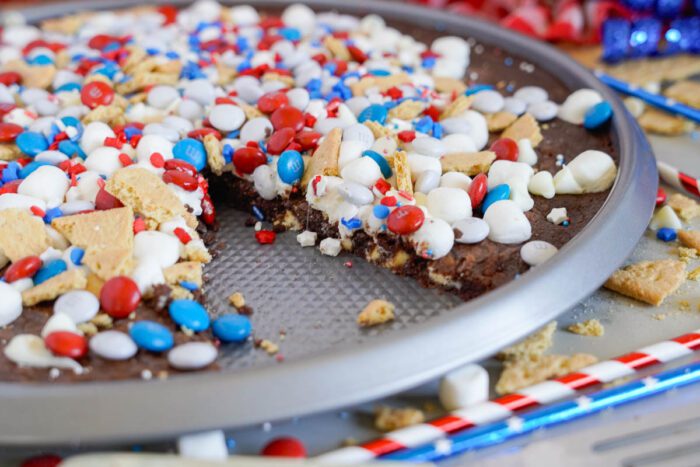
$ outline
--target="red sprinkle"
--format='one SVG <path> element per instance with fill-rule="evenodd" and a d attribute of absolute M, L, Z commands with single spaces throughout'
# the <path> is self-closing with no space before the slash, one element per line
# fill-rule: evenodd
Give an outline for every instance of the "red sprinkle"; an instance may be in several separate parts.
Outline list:
<path fill-rule="evenodd" d="M 10 86 L 21 82 L 22 77 L 19 73 L 10 71 L 0 73 L 0 83 L 6 86 Z"/>
<path fill-rule="evenodd" d="M 424 115 L 428 116 L 434 121 L 438 121 L 440 116 L 440 110 L 436 107 L 432 105 L 431 105 L 424 111 Z"/>
<path fill-rule="evenodd" d="M 302 442 L 295 438 L 289 437 L 281 437 L 270 441 L 262 450 L 260 454 L 264 456 L 277 457 L 304 458 L 307 456 L 306 450 Z"/>
<path fill-rule="evenodd" d="M 11 283 L 21 279 L 33 277 L 42 265 L 42 260 L 37 256 L 27 256 L 12 263 L 4 273 L 4 278 L 6 282 Z"/>
<path fill-rule="evenodd" d="M 120 153 L 118 157 L 121 164 L 125 167 L 126 167 L 133 164 L 132 160 L 128 155 L 124 153 Z"/>
<path fill-rule="evenodd" d="M 415 131 L 411 130 L 403 130 L 405 131 L 400 131 L 397 135 L 398 137 L 401 141 L 406 143 L 411 142 L 416 138 L 416 134 Z"/>
<path fill-rule="evenodd" d="M 187 244 L 192 240 L 192 238 L 183 228 L 179 227 L 178 227 L 173 230 L 173 234 L 180 240 L 180 242 L 186 245 Z"/>
<path fill-rule="evenodd" d="M 165 163 L 164 157 L 159 153 L 158 152 L 154 152 L 150 157 L 150 163 L 156 168 L 162 168 L 164 167 Z"/>
<path fill-rule="evenodd" d="M 77 359 L 86 355 L 88 348 L 87 340 L 82 335 L 67 331 L 54 331 L 47 335 L 44 340 L 47 347 L 55 355 Z"/>
<path fill-rule="evenodd" d="M 120 149 L 122 148 L 123 144 L 117 137 L 106 137 L 104 141 L 104 145 L 107 146 L 115 148 Z"/>
<path fill-rule="evenodd" d="M 663 188 L 659 187 L 657 191 L 656 201 L 656 205 L 657 207 L 661 205 L 666 201 L 667 197 L 666 193 Z"/>
<path fill-rule="evenodd" d="M 488 190 L 488 179 L 485 173 L 480 173 L 473 179 L 468 191 L 468 193 L 471 203 L 473 209 L 479 206 L 482 202 Z"/>
<path fill-rule="evenodd" d="M 15 180 L 7 183 L 0 187 L 0 195 L 8 193 L 17 193 L 19 186 L 22 182 L 24 180 L 18 179 L 20 180 Z"/>
<path fill-rule="evenodd" d="M 276 236 L 276 232 L 269 230 L 261 230 L 255 232 L 255 237 L 259 244 L 271 244 L 275 242 Z"/>
<path fill-rule="evenodd" d="M 519 151 L 517 143 L 513 139 L 507 138 L 500 138 L 493 142 L 490 147 L 490 150 L 496 154 L 496 160 L 506 160 L 514 162 L 517 161 Z"/>
<path fill-rule="evenodd" d="M 209 226 L 213 226 L 216 221 L 216 213 L 215 208 L 210 197 L 206 192 L 201 201 L 202 213 L 201 217 L 205 224 Z"/>
<path fill-rule="evenodd" d="M 422 226 L 425 219 L 425 214 L 420 207 L 408 205 L 397 208 L 390 213 L 387 219 L 387 227 L 392 232 L 401 235 L 407 235 L 416 231 Z"/>
<path fill-rule="evenodd" d="M 31 206 L 30 209 L 31 212 L 35 215 L 43 218 L 45 215 L 45 211 L 40 208 L 37 206 Z"/>
<path fill-rule="evenodd" d="M 113 318 L 125 318 L 135 311 L 139 304 L 141 299 L 141 294 L 137 284 L 131 278 L 124 276 L 116 276 L 106 282 L 103 286 L 100 293 L 100 303 L 103 310 Z"/>
<path fill-rule="evenodd" d="M 391 186 L 389 182 L 388 182 L 384 179 L 380 179 L 375 183 L 374 188 L 376 188 L 382 195 L 384 194 L 391 189 Z"/>
<path fill-rule="evenodd" d="M 386 196 L 381 199 L 380 203 L 383 205 L 390 207 L 396 206 L 397 202 L 398 202 L 395 196 Z"/>
<path fill-rule="evenodd" d="M 146 224 L 144 219 L 140 217 L 138 217 L 134 220 L 133 225 L 133 231 L 134 235 L 138 234 L 138 233 L 146 230 Z"/>
<path fill-rule="evenodd" d="M 385 92 L 385 95 L 389 96 L 393 100 L 397 100 L 403 97 L 403 93 L 398 87 L 394 86 L 390 88 Z"/>
<path fill-rule="evenodd" d="M 240 172 L 246 174 L 251 174 L 257 167 L 266 163 L 267 159 L 264 153 L 259 148 L 243 147 L 237 149 L 234 153 L 232 161 L 236 169 Z"/>
<path fill-rule="evenodd" d="M 354 45 L 347 45 L 347 49 L 349 53 L 350 53 L 353 60 L 357 62 L 362 63 L 367 60 L 367 56 L 361 49 Z"/>
<path fill-rule="evenodd" d="M 81 101 L 90 108 L 93 109 L 99 106 L 111 104 L 114 98 L 114 91 L 109 85 L 101 81 L 94 81 L 84 86 L 81 91 Z"/>

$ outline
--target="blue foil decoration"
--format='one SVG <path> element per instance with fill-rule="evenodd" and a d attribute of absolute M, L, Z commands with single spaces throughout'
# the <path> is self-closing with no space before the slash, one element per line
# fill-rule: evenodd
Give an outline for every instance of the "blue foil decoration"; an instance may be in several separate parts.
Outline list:
<path fill-rule="evenodd" d="M 656 14 L 661 18 L 668 19 L 677 18 L 681 13 L 684 4 L 684 0 L 656 0 Z"/>
<path fill-rule="evenodd" d="M 602 35 L 603 55 L 603 60 L 607 62 L 616 62 L 622 60 L 627 56 L 629 45 L 629 41 L 631 26 L 629 21 L 622 19 L 609 19 L 603 23 Z"/>
<path fill-rule="evenodd" d="M 629 37 L 629 56 L 635 58 L 653 55 L 658 49 L 658 45 L 661 38 L 662 25 L 660 20 L 653 18 L 644 18 L 636 21 L 632 24 Z"/>

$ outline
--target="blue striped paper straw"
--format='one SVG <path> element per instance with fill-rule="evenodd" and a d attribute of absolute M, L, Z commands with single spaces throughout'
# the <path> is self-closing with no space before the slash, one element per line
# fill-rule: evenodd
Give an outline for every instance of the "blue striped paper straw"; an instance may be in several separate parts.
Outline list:
<path fill-rule="evenodd" d="M 674 114 L 682 116 L 695 122 L 700 124 L 700 110 L 677 102 L 672 99 L 659 94 L 649 92 L 635 85 L 620 80 L 596 70 L 595 75 L 604 83 L 613 89 L 624 94 L 638 98 L 651 105 Z"/>
<path fill-rule="evenodd" d="M 700 381 L 700 361 L 686 366 L 663 372 L 617 387 L 582 396 L 570 401 L 562 402 L 538 409 L 525 414 L 459 433 L 421 447 L 401 451 L 381 457 L 382 460 L 390 460 L 416 462 L 438 461 L 453 456 L 505 442 L 541 429 L 555 426 L 635 401 L 643 399 Z"/>

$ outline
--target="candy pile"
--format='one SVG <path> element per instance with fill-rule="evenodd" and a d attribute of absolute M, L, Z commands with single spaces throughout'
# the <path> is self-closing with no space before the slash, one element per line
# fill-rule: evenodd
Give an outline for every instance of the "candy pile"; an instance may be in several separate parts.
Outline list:
<path fill-rule="evenodd" d="M 7 266 L 0 287 L 0 325 L 7 326 L 21 316 L 23 308 L 53 302 L 53 313 L 40 335 L 18 334 L 5 347 L 5 355 L 19 365 L 83 370 L 80 361 L 89 351 L 108 360 L 130 359 L 139 351 L 167 353 L 172 368 L 187 370 L 205 367 L 217 357 L 216 341 L 187 342 L 174 348 L 173 329 L 187 336 L 212 333 L 219 342 L 244 342 L 252 332 L 249 319 L 233 313 L 212 320 L 201 302 L 202 267 L 212 259 L 201 235 L 217 223 L 206 176 L 231 176 L 251 184 L 261 200 L 303 199 L 337 229 L 338 236 L 320 241 L 321 252 L 336 256 L 356 232 L 397 238 L 421 257 L 433 260 L 447 256 L 455 245 L 488 241 L 517 245 L 529 240 L 533 232 L 525 213 L 534 207 L 533 196 L 592 193 L 608 190 L 616 177 L 616 165 L 607 153 L 585 150 L 554 174 L 535 170 L 541 123 L 557 118 L 593 131 L 605 126 L 613 112 L 594 89 L 578 89 L 560 105 L 551 101 L 545 88 L 530 86 L 507 92 L 485 85 L 466 86 L 463 81 L 470 59 L 470 44 L 458 37 L 437 38 L 429 47 L 389 27 L 375 14 L 360 19 L 334 13 L 317 14 L 304 5 L 291 5 L 279 16 L 262 16 L 250 6 L 224 7 L 206 0 L 179 11 L 171 7 L 146 7 L 120 12 L 87 13 L 45 22 L 41 29 L 16 22 L 4 25 L 0 50 L 0 184 L 0 261 Z M 522 260 L 533 266 L 549 258 L 557 249 L 542 241 L 523 245 Z M 139 308 L 151 298 L 168 313 L 172 325 L 139 319 Z M 275 242 L 275 232 L 258 227 L 255 234 L 261 244 Z M 298 237 L 302 246 L 316 245 L 316 232 L 304 231 Z M 126 334 L 102 324 L 133 319 Z M 169 288 L 165 298 L 156 292 L 164 283 Z M 489 132 L 501 135 L 489 145 Z"/>

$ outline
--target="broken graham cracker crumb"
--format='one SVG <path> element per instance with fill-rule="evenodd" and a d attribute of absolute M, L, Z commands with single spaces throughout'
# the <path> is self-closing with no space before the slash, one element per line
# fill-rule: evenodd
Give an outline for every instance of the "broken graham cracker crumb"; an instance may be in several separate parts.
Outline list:
<path fill-rule="evenodd" d="M 495 387 L 496 392 L 500 395 L 512 393 L 518 390 L 549 379 L 562 376 L 596 363 L 598 360 L 594 355 L 578 353 L 571 356 L 559 355 L 544 355 L 530 359 L 522 359 L 504 362 L 504 369 Z"/>
<path fill-rule="evenodd" d="M 316 150 L 310 160 L 301 182 L 302 187 L 306 187 L 311 179 L 317 175 L 335 176 L 339 175 L 338 160 L 342 135 L 342 129 L 338 128 L 333 128 L 326 136 L 323 141 Z"/>
<path fill-rule="evenodd" d="M 225 160 L 222 154 L 222 143 L 213 134 L 209 134 L 204 137 L 203 142 L 206 151 L 208 164 L 214 174 L 221 175 L 226 164 Z"/>
<path fill-rule="evenodd" d="M 29 210 L 12 208 L 0 211 L 0 250 L 13 262 L 28 256 L 37 256 L 44 252 L 51 244 L 44 223 L 42 219 L 31 214 Z"/>
<path fill-rule="evenodd" d="M 677 234 L 679 241 L 685 246 L 689 248 L 693 248 L 700 253 L 700 231 L 696 231 L 678 230 Z"/>
<path fill-rule="evenodd" d="M 637 300 L 656 306 L 660 305 L 667 296 L 672 293 L 682 284 L 686 277 L 685 263 L 677 260 L 667 259 L 666 260 L 648 261 L 639 262 L 618 270 L 605 282 L 604 287 Z"/>
<path fill-rule="evenodd" d="M 96 328 L 103 329 L 109 329 L 113 327 L 113 318 L 105 313 L 101 312 L 94 316 L 89 322 L 93 324 L 98 327 Z"/>
<path fill-rule="evenodd" d="M 694 124 L 684 119 L 653 108 L 647 108 L 643 114 L 638 119 L 638 123 L 646 132 L 669 136 L 676 136 L 684 134 L 692 130 Z"/>
<path fill-rule="evenodd" d="M 473 95 L 471 96 L 460 95 L 453 101 L 445 107 L 441 114 L 439 118 L 441 120 L 445 120 L 445 119 L 458 116 L 463 113 L 470 109 L 475 97 Z"/>
<path fill-rule="evenodd" d="M 580 335 L 584 336 L 599 337 L 604 335 L 604 328 L 598 319 L 591 319 L 586 321 L 581 322 L 570 325 L 567 329 L 571 332 Z"/>
<path fill-rule="evenodd" d="M 553 334 L 557 327 L 556 321 L 552 321 L 537 331 L 526 338 L 522 341 L 503 350 L 498 354 L 498 358 L 505 360 L 518 360 L 528 358 L 535 358 L 540 356 L 552 346 L 552 340 Z"/>
<path fill-rule="evenodd" d="M 415 118 L 422 113 L 425 107 L 423 103 L 419 101 L 409 100 L 405 100 L 400 104 L 390 110 L 388 114 L 389 118 L 395 118 L 406 121 L 411 120 Z"/>
<path fill-rule="evenodd" d="M 678 308 L 680 311 L 687 312 L 691 311 L 691 305 L 689 301 L 685 300 L 680 300 L 678 303 Z"/>
<path fill-rule="evenodd" d="M 685 221 L 691 221 L 696 217 L 700 216 L 700 203 L 684 195 L 676 193 L 669 196 L 666 203 L 679 215 L 679 217 Z"/>
<path fill-rule="evenodd" d="M 396 185 L 398 189 L 412 195 L 413 193 L 413 186 L 410 166 L 409 166 L 406 153 L 403 151 L 398 151 L 394 154 L 393 161 L 394 170 L 396 173 Z"/>
<path fill-rule="evenodd" d="M 686 263 L 690 263 L 690 260 L 698 258 L 698 250 L 694 249 L 695 248 L 690 248 L 679 246 L 676 250 L 680 260 Z"/>
<path fill-rule="evenodd" d="M 245 299 L 242 293 L 238 292 L 234 293 L 228 297 L 229 303 L 236 308 L 241 308 L 245 306 Z"/>
<path fill-rule="evenodd" d="M 375 139 L 375 140 L 384 137 L 393 137 L 393 134 L 389 128 L 383 125 L 378 122 L 368 120 L 363 123 L 372 133 Z"/>
<path fill-rule="evenodd" d="M 258 346 L 270 355 L 274 355 L 278 353 L 279 349 L 279 346 L 275 343 L 269 340 L 265 339 L 263 339 L 258 345 Z"/>
<path fill-rule="evenodd" d="M 179 216 L 184 216 L 186 212 L 184 205 L 171 189 L 163 182 L 161 178 L 147 170 L 139 167 L 127 167 L 116 171 L 106 183 L 105 188 L 108 192 L 117 198 L 124 204 L 131 207 L 133 211 L 153 220 L 158 224 Z"/>
<path fill-rule="evenodd" d="M 386 92 L 388 89 L 412 82 L 407 73 L 398 73 L 387 76 L 366 76 L 354 83 L 350 84 L 350 87 L 354 96 L 363 96 L 366 90 L 373 88 L 377 88 L 381 92 Z"/>
<path fill-rule="evenodd" d="M 463 94 L 467 89 L 466 84 L 462 81 L 454 78 L 444 77 L 434 77 L 433 81 L 434 81 L 435 90 L 440 93 L 450 93 Z"/>
<path fill-rule="evenodd" d="M 509 112 L 503 111 L 485 115 L 489 132 L 494 133 L 500 132 L 504 130 L 512 124 L 518 117 L 514 114 Z"/>
<path fill-rule="evenodd" d="M 369 303 L 357 317 L 357 323 L 362 327 L 368 327 L 388 322 L 394 319 L 394 312 L 395 308 L 392 303 L 381 299 L 376 299 L 369 302 Z"/>
<path fill-rule="evenodd" d="M 77 325 L 77 328 L 87 336 L 90 337 L 95 335 L 99 332 L 97 326 L 94 324 L 90 322 L 85 322 Z"/>
<path fill-rule="evenodd" d="M 0 143 L 0 161 L 13 161 L 21 157 L 22 153 L 20 149 L 13 143 Z"/>
<path fill-rule="evenodd" d="M 171 287 L 170 298 L 173 300 L 192 300 L 194 297 L 192 293 L 187 289 L 178 285 L 172 285 Z"/>
<path fill-rule="evenodd" d="M 326 36 L 323 42 L 323 44 L 327 50 L 331 53 L 333 57 L 345 61 L 349 60 L 352 58 L 350 53 L 344 43 L 344 42 L 339 39 L 332 36 Z"/>
<path fill-rule="evenodd" d="M 194 261 L 183 261 L 185 262 L 180 262 L 163 269 L 163 275 L 167 285 L 177 285 L 184 281 L 191 282 L 201 287 L 203 282 L 202 275 L 202 263 Z"/>
<path fill-rule="evenodd" d="M 32 306 L 43 301 L 47 301 L 52 300 L 65 293 L 72 290 L 84 289 L 87 284 L 87 280 L 85 272 L 82 269 L 76 268 L 61 273 L 21 293 L 24 306 Z"/>
<path fill-rule="evenodd" d="M 388 432 L 396 430 L 421 423 L 425 422 L 425 415 L 421 410 L 412 407 L 398 408 L 393 408 L 385 406 L 381 406 L 376 409 L 374 425 L 377 430 L 384 432 Z"/>
<path fill-rule="evenodd" d="M 693 281 L 700 280 L 700 267 L 699 267 L 697 268 L 696 268 L 690 272 L 688 274 L 687 278 L 690 280 L 695 280 Z"/>
<path fill-rule="evenodd" d="M 531 114 L 525 113 L 511 124 L 501 135 L 501 138 L 510 138 L 517 142 L 522 139 L 529 139 L 533 148 L 535 148 L 543 139 L 538 122 L 534 118 Z"/>
<path fill-rule="evenodd" d="M 464 152 L 447 154 L 440 159 L 443 173 L 454 171 L 461 172 L 470 176 L 478 175 L 480 173 L 487 173 L 491 165 L 496 158 L 496 154 L 491 151 L 482 151 L 480 152 Z"/>

